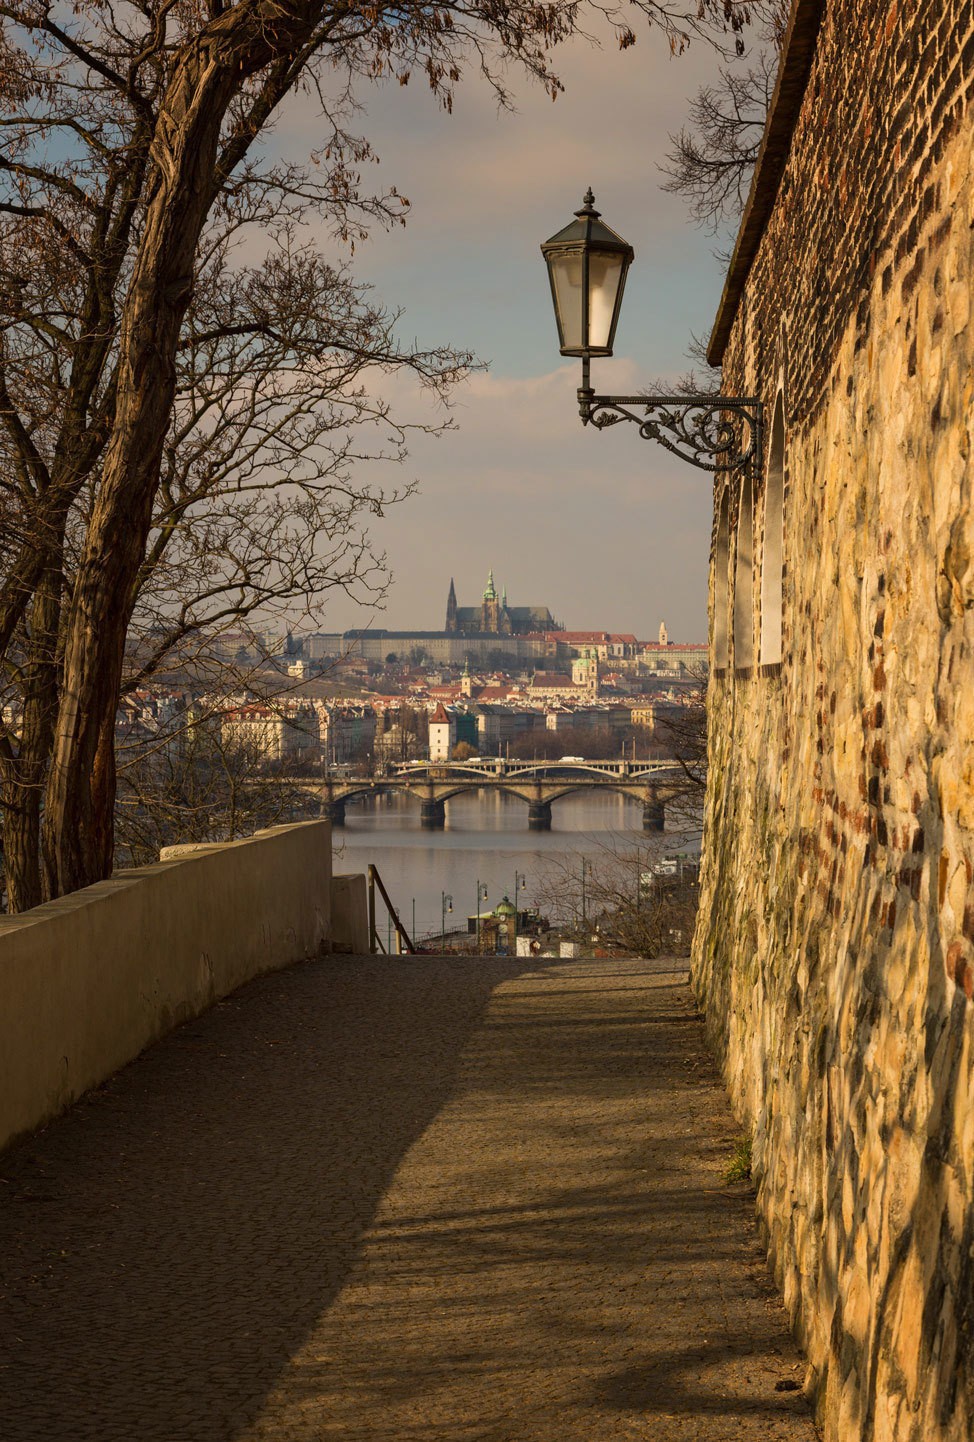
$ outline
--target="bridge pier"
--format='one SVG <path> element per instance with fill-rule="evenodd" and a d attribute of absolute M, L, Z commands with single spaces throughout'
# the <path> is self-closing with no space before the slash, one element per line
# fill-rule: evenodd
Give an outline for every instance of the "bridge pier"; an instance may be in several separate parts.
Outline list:
<path fill-rule="evenodd" d="M 344 827 L 346 819 L 346 803 L 344 799 L 323 801 L 321 805 L 321 817 L 331 822 L 333 826 Z"/>
<path fill-rule="evenodd" d="M 552 823 L 551 804 L 547 802 L 530 802 L 529 807 L 528 825 L 530 831 L 550 831 Z"/>
<path fill-rule="evenodd" d="M 423 800 L 421 804 L 421 825 L 423 829 L 440 830 L 445 827 L 445 803 L 437 800 Z"/>
<path fill-rule="evenodd" d="M 644 803 L 643 812 L 643 832 L 662 833 L 665 829 L 665 804 L 655 798 Z"/>

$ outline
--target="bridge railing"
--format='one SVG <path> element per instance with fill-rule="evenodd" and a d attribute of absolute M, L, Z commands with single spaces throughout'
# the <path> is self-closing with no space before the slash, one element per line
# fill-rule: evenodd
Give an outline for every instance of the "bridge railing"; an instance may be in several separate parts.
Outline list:
<path fill-rule="evenodd" d="M 632 760 L 599 759 L 595 760 L 528 760 L 485 757 L 462 762 L 452 761 L 416 761 L 408 763 L 393 763 L 389 769 L 389 777 L 397 780 L 422 779 L 432 774 L 496 777 L 536 774 L 593 772 L 608 776 L 632 779 L 678 769 L 680 764 L 672 759 Z"/>

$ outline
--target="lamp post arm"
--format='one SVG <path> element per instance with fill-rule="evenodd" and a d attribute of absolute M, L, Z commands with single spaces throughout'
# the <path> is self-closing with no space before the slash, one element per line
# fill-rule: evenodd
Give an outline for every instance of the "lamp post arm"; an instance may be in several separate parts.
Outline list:
<path fill-rule="evenodd" d="M 708 472 L 737 471 L 760 466 L 763 438 L 763 403 L 756 397 L 730 397 L 722 395 L 606 396 L 596 394 L 589 385 L 589 368 L 587 358 L 583 363 L 583 385 L 578 391 L 579 412 L 583 423 L 601 430 L 627 420 L 637 424 L 641 438 L 656 441 L 677 456 Z"/>

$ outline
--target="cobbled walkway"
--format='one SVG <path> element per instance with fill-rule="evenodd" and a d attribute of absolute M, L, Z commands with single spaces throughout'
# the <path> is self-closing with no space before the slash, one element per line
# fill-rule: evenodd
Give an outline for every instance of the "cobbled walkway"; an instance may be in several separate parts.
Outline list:
<path fill-rule="evenodd" d="M 0 1436 L 4 1442 L 319 1442 L 533 1442 L 814 1440 L 798 1383 L 804 1375 L 755 1237 L 752 1198 L 721 1180 L 736 1131 L 702 1039 L 681 963 L 367 958 L 313 962 L 255 982 L 165 1040 L 40 1135 L 0 1157 Z"/>

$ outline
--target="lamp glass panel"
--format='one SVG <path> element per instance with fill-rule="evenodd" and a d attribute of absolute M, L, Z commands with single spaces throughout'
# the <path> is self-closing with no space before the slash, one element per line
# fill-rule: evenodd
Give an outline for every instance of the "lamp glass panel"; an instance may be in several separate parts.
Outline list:
<path fill-rule="evenodd" d="M 562 349 L 581 348 L 584 343 L 582 332 L 583 297 L 582 292 L 583 258 L 581 253 L 562 253 L 551 258 L 550 265 L 556 300 Z"/>
<path fill-rule="evenodd" d="M 589 272 L 590 316 L 588 344 L 592 349 L 609 349 L 612 339 L 612 327 L 618 293 L 622 278 L 623 258 L 620 254 L 591 252 L 589 262 Z"/>

